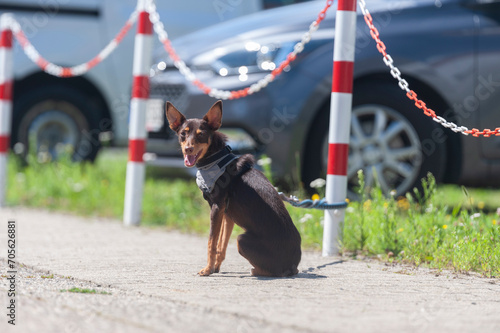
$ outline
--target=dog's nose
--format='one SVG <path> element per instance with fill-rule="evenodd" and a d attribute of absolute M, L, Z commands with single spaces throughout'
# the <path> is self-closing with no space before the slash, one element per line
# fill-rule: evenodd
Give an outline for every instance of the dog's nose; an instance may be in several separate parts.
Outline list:
<path fill-rule="evenodd" d="M 194 147 L 185 147 L 184 152 L 185 150 L 185 154 L 192 154 L 194 150 Z"/>

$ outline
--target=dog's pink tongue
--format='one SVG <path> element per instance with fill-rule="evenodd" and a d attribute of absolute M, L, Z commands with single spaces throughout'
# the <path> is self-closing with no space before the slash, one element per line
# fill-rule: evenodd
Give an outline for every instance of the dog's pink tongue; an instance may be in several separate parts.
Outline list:
<path fill-rule="evenodd" d="M 190 155 L 186 154 L 185 157 L 184 161 L 186 166 L 189 167 L 191 167 L 195 165 L 196 161 L 196 155 Z"/>

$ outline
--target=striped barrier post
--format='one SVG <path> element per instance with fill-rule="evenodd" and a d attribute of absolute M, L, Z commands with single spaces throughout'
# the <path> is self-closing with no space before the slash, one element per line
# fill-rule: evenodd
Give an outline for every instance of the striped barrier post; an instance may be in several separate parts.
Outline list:
<path fill-rule="evenodd" d="M 356 0 L 339 0 L 336 16 L 335 35 L 333 61 L 333 74 L 329 131 L 329 143 L 326 188 L 326 202 L 343 202 L 347 194 L 347 176 L 352 98 L 353 76 L 356 28 Z M 339 241 L 342 236 L 341 229 L 345 215 L 345 209 L 326 210 L 325 215 L 323 239 L 323 256 L 337 255 L 339 251 Z"/>
<path fill-rule="evenodd" d="M 136 225 L 140 224 L 142 203 L 143 189 L 145 177 L 145 167 L 143 156 L 145 151 L 146 135 L 146 104 L 149 97 L 149 73 L 152 63 L 152 49 L 153 45 L 152 26 L 147 9 L 146 8 L 150 0 L 139 0 L 137 6 L 138 14 L 137 31 L 135 39 L 133 66 L 133 76 L 132 95 L 130 105 L 129 130 L 129 158 L 127 166 L 124 211 L 124 225 Z"/>
<path fill-rule="evenodd" d="M 3 14 L 0 18 L 0 207 L 4 207 L 6 203 L 7 175 L 7 162 L 10 139 L 10 133 L 12 114 L 12 95 L 13 81 L 12 58 L 12 31 L 10 25 L 12 18 L 10 14 Z"/>

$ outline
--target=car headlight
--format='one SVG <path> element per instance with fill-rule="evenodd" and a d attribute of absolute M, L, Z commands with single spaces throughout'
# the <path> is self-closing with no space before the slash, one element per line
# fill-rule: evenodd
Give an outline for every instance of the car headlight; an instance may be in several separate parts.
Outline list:
<path fill-rule="evenodd" d="M 263 44 L 253 41 L 245 42 L 242 49 L 240 44 L 236 47 L 220 47 L 194 57 L 192 63 L 195 68 L 200 69 L 209 69 L 221 76 L 239 76 L 240 81 L 246 81 L 249 74 L 258 73 L 264 73 L 272 71 L 282 62 L 292 50 L 295 43 L 291 42 Z"/>

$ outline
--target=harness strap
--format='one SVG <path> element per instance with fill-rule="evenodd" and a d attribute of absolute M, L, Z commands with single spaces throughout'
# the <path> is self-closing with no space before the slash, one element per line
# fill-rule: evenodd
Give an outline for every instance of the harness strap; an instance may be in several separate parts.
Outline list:
<path fill-rule="evenodd" d="M 230 156 L 231 154 L 232 156 L 232 151 L 231 146 L 227 145 L 223 149 L 203 159 L 203 161 L 196 164 L 196 167 L 201 168 L 214 162 L 226 155 Z M 220 166 L 222 161 L 217 164 Z M 223 161 L 225 160 L 224 158 Z M 227 164 L 227 159 L 226 162 Z"/>

